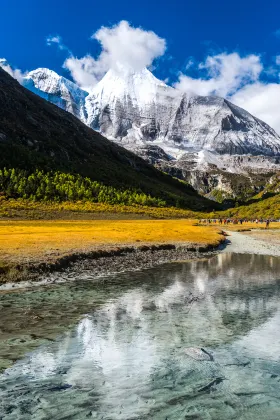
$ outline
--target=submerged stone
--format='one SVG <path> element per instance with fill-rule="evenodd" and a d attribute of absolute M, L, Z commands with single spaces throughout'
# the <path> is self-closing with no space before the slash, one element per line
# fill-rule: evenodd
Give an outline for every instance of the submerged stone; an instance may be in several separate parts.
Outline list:
<path fill-rule="evenodd" d="M 193 347 L 189 347 L 184 350 L 185 354 L 186 354 L 190 357 L 198 361 L 212 361 L 214 360 L 213 356 L 204 349 L 203 348 Z"/>

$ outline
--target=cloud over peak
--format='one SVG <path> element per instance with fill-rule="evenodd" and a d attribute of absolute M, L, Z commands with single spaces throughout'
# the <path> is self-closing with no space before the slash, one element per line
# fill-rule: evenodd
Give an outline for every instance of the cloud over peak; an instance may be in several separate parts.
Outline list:
<path fill-rule="evenodd" d="M 151 31 L 146 31 L 140 28 L 134 28 L 126 21 L 122 21 L 118 24 L 110 28 L 106 27 L 103 27 L 94 34 L 93 33 L 92 38 L 100 42 L 102 50 L 99 60 L 105 62 L 107 67 L 117 70 L 119 66 L 131 68 L 132 70 L 139 71 L 146 67 L 151 65 L 154 59 L 164 54 L 166 47 L 166 41 Z"/>
<path fill-rule="evenodd" d="M 166 49 L 166 41 L 151 31 L 147 31 L 141 28 L 134 28 L 128 22 L 123 20 L 116 25 L 109 27 L 101 27 L 98 31 L 93 34 L 91 38 L 97 40 L 101 45 L 102 49 L 100 54 L 97 58 L 87 55 L 81 58 L 70 56 L 64 63 L 64 67 L 68 69 L 76 83 L 81 87 L 88 90 L 96 84 L 109 69 L 113 69 L 116 71 L 123 71 L 124 68 L 134 71 L 139 71 L 144 68 L 150 66 L 155 59 L 163 55 Z"/>
<path fill-rule="evenodd" d="M 90 91 L 93 86 L 100 80 L 107 70 L 106 69 L 102 63 L 98 63 L 90 54 L 81 58 L 79 58 L 72 56 L 66 59 L 62 67 L 66 68 L 70 72 L 72 77 L 76 84 L 86 91 Z"/>

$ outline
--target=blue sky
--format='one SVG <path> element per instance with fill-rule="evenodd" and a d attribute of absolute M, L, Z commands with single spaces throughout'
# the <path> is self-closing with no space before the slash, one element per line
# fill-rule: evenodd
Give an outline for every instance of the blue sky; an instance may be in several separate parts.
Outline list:
<path fill-rule="evenodd" d="M 102 26 L 110 26 L 126 19 L 134 26 L 153 31 L 167 41 L 166 59 L 161 62 L 156 73 L 162 77 L 172 77 L 173 73 L 183 69 L 190 56 L 201 62 L 209 51 L 219 52 L 226 51 L 238 51 L 243 54 L 253 53 L 262 54 L 268 64 L 272 56 L 280 53 L 280 39 L 273 35 L 280 27 L 280 2 L 268 0 L 248 0 L 229 2 L 222 0 L 211 1 L 207 0 L 188 1 L 184 0 L 160 1 L 148 0 L 136 1 L 120 0 L 116 1 L 72 0 L 47 0 L 42 2 L 30 0 L 15 0 L 11 2 L 3 0 L 1 4 L 0 55 L 23 70 L 39 67 L 47 67 L 61 73 L 61 66 L 65 53 L 47 47 L 45 40 L 48 35 L 59 34 L 65 43 L 75 55 L 82 56 L 89 52 L 94 55 L 99 49 L 98 42 L 90 40 L 90 36 Z"/>
<path fill-rule="evenodd" d="M 41 2 L 37 0 L 14 1 L 2 0 L 1 4 L 0 49 L 0 57 L 6 58 L 11 65 L 23 71 L 30 70 L 40 67 L 47 67 L 69 78 L 74 75 L 74 71 L 62 67 L 69 55 L 81 59 L 89 54 L 95 61 L 102 50 L 100 42 L 90 37 L 103 26 L 110 28 L 125 19 L 133 28 L 141 28 L 145 31 L 153 31 L 157 37 L 165 42 L 165 49 L 159 53 L 160 45 L 155 46 L 154 56 L 147 63 L 153 61 L 153 72 L 159 78 L 182 89 L 189 90 L 196 94 L 216 94 L 227 97 L 271 124 L 280 131 L 280 123 L 274 109 L 279 105 L 280 111 L 280 92 L 279 88 L 280 58 L 280 26 L 280 3 L 275 0 L 248 0 L 229 2 L 223 0 L 163 1 L 143 0 L 139 2 L 124 0 L 112 1 L 74 0 L 49 0 Z M 47 37 L 53 37 L 61 36 L 60 43 L 46 42 Z M 87 84 L 74 77 L 83 88 Z M 97 78 L 103 75 L 99 67 Z M 275 113 L 271 117 L 272 107 Z M 231 69 L 235 70 L 230 77 Z"/>

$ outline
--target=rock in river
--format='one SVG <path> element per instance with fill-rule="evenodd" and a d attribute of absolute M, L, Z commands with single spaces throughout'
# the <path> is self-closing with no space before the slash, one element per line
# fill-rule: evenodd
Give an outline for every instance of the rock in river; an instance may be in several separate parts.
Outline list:
<path fill-rule="evenodd" d="M 184 350 L 185 354 L 198 361 L 212 361 L 214 360 L 213 356 L 204 349 L 203 348 L 193 347 L 189 347 L 185 349 Z"/>

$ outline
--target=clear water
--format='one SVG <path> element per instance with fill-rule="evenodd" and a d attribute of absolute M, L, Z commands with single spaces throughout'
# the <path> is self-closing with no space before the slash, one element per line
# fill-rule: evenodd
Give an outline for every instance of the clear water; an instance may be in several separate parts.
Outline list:
<path fill-rule="evenodd" d="M 117 420 L 142 419 L 169 420 L 202 419 L 225 420 L 229 419 L 280 420 L 280 259 L 269 256 L 229 254 L 224 253 L 207 260 L 168 264 L 152 269 L 109 277 L 102 283 L 90 279 L 52 287 L 2 294 L 0 307 L 2 338 L 0 346 L 0 357 L 5 361 L 12 352 L 14 359 L 29 349 L 36 348 L 0 374 L 0 418 L 5 420 L 38 419 L 80 419 Z M 189 347 L 202 347 L 214 356 L 214 360 L 197 360 L 187 355 Z"/>

